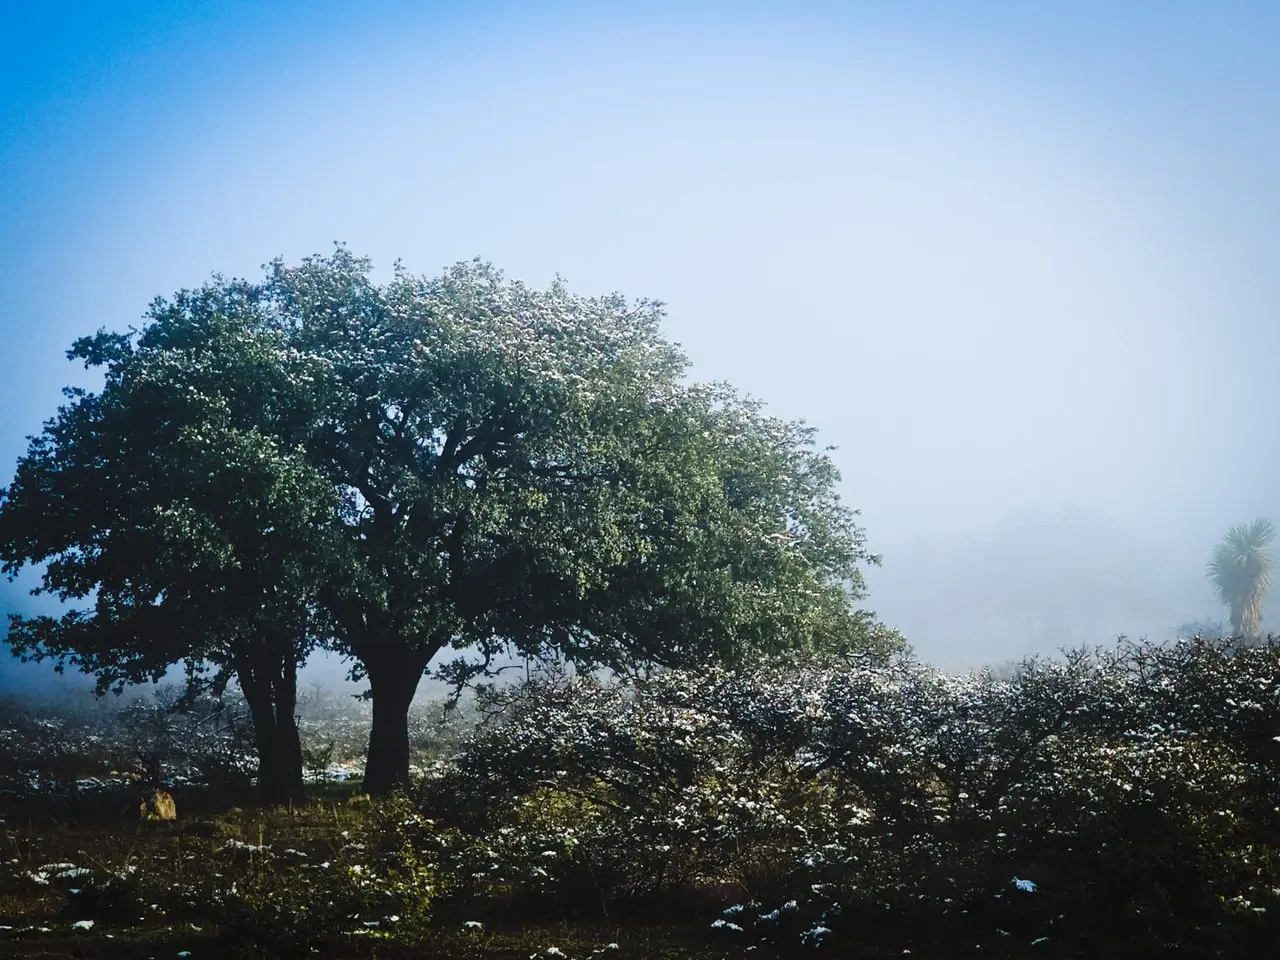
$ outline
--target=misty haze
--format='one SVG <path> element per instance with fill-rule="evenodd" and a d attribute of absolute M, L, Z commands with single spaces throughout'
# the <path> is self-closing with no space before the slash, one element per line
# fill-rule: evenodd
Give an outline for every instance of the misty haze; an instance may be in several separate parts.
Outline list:
<path fill-rule="evenodd" d="M 722 956 L 724 948 L 925 950 L 973 941 L 991 956 L 1033 945 L 1083 957 L 1128 944 L 1238 956 L 1279 942 L 1280 590 L 1272 589 L 1280 450 L 1272 393 L 1280 377 L 1279 12 L 1243 4 L 960 8 L 948 4 L 374 4 L 0 6 L 0 333 L 0 614 L 0 823 L 29 822 L 0 869 L 0 949 L 17 955 L 214 955 L 252 942 L 263 956 L 428 949 L 427 956 L 619 955 Z M 171 838 L 209 867 L 153 889 L 138 876 L 181 870 Z M 137 834 L 91 870 L 78 850 Z"/>
<path fill-rule="evenodd" d="M 1274 275 L 1259 252 L 1272 247 L 1274 224 L 1259 215 L 1276 191 L 1265 157 L 1276 148 L 1270 125 L 1240 124 L 1219 141 L 1215 89 L 1238 110 L 1268 116 L 1267 65 L 1235 54 L 1190 97 L 1179 93 L 1179 42 L 1238 35 L 1225 11 L 1207 27 L 1171 17 L 1143 49 L 1165 51 L 1141 73 L 1126 63 L 1123 35 L 1154 27 L 1140 18 L 1116 28 L 1111 47 L 1069 25 L 1016 21 L 979 28 L 938 17 L 916 24 L 875 16 L 724 19 L 708 10 L 665 32 L 657 20 L 587 18 L 565 34 L 556 20 L 428 21 L 398 40 L 407 54 L 370 59 L 359 42 L 335 60 L 338 14 L 317 18 L 307 55 L 209 75 L 198 65 L 231 38 L 183 26 L 194 60 L 150 22 L 83 43 L 153 43 L 132 72 L 86 73 L 71 34 L 63 58 L 43 62 L 40 26 L 15 32 L 9 70 L 33 92 L 13 102 L 4 162 L 11 278 L 2 298 L 9 342 L 0 453 L 11 464 L 78 372 L 61 357 L 75 335 L 128 326 L 154 295 L 202 282 L 212 272 L 247 275 L 272 256 L 311 253 L 337 236 L 385 268 L 395 256 L 422 271 L 479 253 L 531 284 L 564 274 L 577 290 L 656 297 L 669 304 L 668 334 L 688 349 L 697 379 L 724 379 L 766 400 L 778 415 L 807 418 L 837 448 L 846 501 L 859 508 L 883 568 L 870 574 L 870 605 L 926 658 L 963 667 L 1120 634 L 1166 636 L 1180 623 L 1221 611 L 1202 577 L 1209 550 L 1228 525 L 1277 512 L 1272 482 L 1278 442 L 1266 393 L 1275 362 Z M 39 100 L 64 81 L 82 91 L 69 113 L 50 113 Z M 201 139 L 233 122 L 246 149 L 204 150 Z M 183 63 L 162 100 L 127 99 Z M 248 31 L 255 50 L 283 25 L 264 22 Z M 1089 49 L 1087 78 L 1061 76 Z M 448 143 L 485 143 L 484 151 L 438 149 L 446 130 Z M 373 17 L 355 32 L 371 42 L 384 29 Z M 446 81 L 474 103 L 430 93 Z M 3 603 L 20 610 L 24 590 L 8 590 Z M 466 46 L 474 30 L 489 36 L 483 50 Z M 560 56 L 538 58 L 553 35 Z M 507 86 L 500 64 L 522 78 Z"/>

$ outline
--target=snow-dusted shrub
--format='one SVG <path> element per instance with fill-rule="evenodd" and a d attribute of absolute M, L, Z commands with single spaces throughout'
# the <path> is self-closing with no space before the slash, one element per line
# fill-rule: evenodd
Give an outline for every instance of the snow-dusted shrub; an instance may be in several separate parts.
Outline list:
<path fill-rule="evenodd" d="M 1129 645 L 1025 663 L 1007 677 L 946 675 L 905 657 L 887 667 L 802 658 L 761 664 L 752 669 L 668 672 L 634 684 L 611 686 L 587 680 L 533 682 L 506 695 L 489 724 L 426 778 L 421 801 L 453 837 L 440 869 L 456 877 L 455 893 L 539 893 L 554 903 L 609 908 L 666 893 L 714 892 L 741 909 L 718 928 L 743 937 L 783 931 L 815 944 L 880 931 L 945 931 L 1059 941 L 1111 935 L 1155 946 L 1275 935 L 1269 904 L 1280 906 L 1276 765 L 1280 731 L 1280 661 L 1274 645 L 1238 651 L 1225 644 Z"/>

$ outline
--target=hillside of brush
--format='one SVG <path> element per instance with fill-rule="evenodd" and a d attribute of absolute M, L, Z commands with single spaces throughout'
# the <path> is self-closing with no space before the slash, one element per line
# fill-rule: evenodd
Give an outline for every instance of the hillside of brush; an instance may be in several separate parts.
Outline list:
<path fill-rule="evenodd" d="M 315 692 L 300 707 L 311 800 L 298 808 L 255 809 L 252 742 L 237 698 L 183 702 L 174 691 L 123 701 L 7 699 L 0 709 L 0 951 L 12 956 L 638 957 L 835 956 L 1264 956 L 1280 938 L 1280 646 L 1217 643 L 1127 644 L 1023 663 L 1008 673 L 946 674 L 905 656 L 888 665 L 800 658 L 610 682 L 549 672 L 481 692 L 454 710 L 426 703 L 414 712 L 414 785 L 395 797 L 367 798 L 358 784 L 369 719 L 364 704 Z M 175 796 L 177 819 L 155 823 L 140 818 L 140 791 L 158 786 Z"/>

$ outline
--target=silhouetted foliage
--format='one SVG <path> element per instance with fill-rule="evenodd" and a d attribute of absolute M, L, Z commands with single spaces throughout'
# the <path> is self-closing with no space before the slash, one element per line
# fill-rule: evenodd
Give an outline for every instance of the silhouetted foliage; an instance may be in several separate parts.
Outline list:
<path fill-rule="evenodd" d="M 262 799 L 278 803 L 301 799 L 302 764 L 294 721 L 297 666 L 327 631 L 314 597 L 318 565 L 330 556 L 323 544 L 337 497 L 329 483 L 289 442 L 303 411 L 298 385 L 313 378 L 317 361 L 293 351 L 282 332 L 260 323 L 266 305 L 259 290 L 246 284 L 219 282 L 152 305 L 144 329 L 125 335 L 104 333 L 78 340 L 68 355 L 106 373 L 101 392 L 67 389 L 68 402 L 32 442 L 0 504 L 0 560 L 11 575 L 27 564 L 44 564 L 41 589 L 66 601 L 93 600 L 60 616 L 11 617 L 10 644 L 21 657 L 51 658 L 96 674 L 100 689 L 159 678 L 174 664 L 186 663 L 193 694 L 211 664 L 215 693 L 234 675 L 252 711 L 263 772 Z"/>

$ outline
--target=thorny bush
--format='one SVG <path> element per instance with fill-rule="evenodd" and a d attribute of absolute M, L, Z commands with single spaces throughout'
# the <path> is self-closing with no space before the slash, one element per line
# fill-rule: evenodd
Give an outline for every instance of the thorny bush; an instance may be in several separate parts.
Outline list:
<path fill-rule="evenodd" d="M 1041 945 L 1090 955 L 1123 947 L 1126 954 L 1264 955 L 1280 934 L 1280 645 L 1237 648 L 1226 640 L 1160 646 L 1135 642 L 1025 663 L 1005 674 L 947 675 L 905 656 L 889 664 L 797 658 L 732 670 L 668 671 L 625 683 L 546 675 L 481 696 L 477 730 L 459 741 L 456 722 L 433 721 L 436 754 L 413 797 L 274 815 L 301 818 L 274 836 L 221 819 L 213 832 L 189 834 L 180 817 L 171 854 L 150 846 L 152 861 L 120 859 L 86 868 L 15 849 L 9 876 L 16 889 L 75 883 L 74 921 L 133 922 L 138 912 L 239 931 L 267 950 L 312 949 L 353 933 L 415 941 L 430 924 L 602 913 L 614 922 L 656 911 L 677 924 L 696 919 L 743 943 L 770 940 L 840 951 L 865 940 L 901 948 L 928 938 L 948 944 Z M 18 787 L 48 777 L 74 784 L 92 768 L 139 761 L 122 730 L 166 747 L 165 774 L 183 776 L 185 750 L 224 756 L 193 733 L 218 726 L 158 701 L 117 717 L 12 718 L 0 727 L 0 756 Z"/>
<path fill-rule="evenodd" d="M 715 925 L 732 936 L 833 944 L 844 938 L 977 937 L 1090 948 L 1122 942 L 1136 954 L 1174 946 L 1237 951 L 1280 942 L 1280 649 L 1274 642 L 1242 650 L 1225 641 L 1157 645 L 1122 641 L 1113 648 L 1077 651 L 1060 660 L 1029 660 L 1010 676 L 943 674 L 906 656 L 889 666 L 801 659 L 763 663 L 753 669 L 668 672 L 623 686 L 588 679 L 542 678 L 488 698 L 491 718 L 456 755 L 435 765 L 421 786 L 420 804 L 439 826 L 431 842 L 454 899 L 619 913 L 649 905 L 718 903 Z"/>

